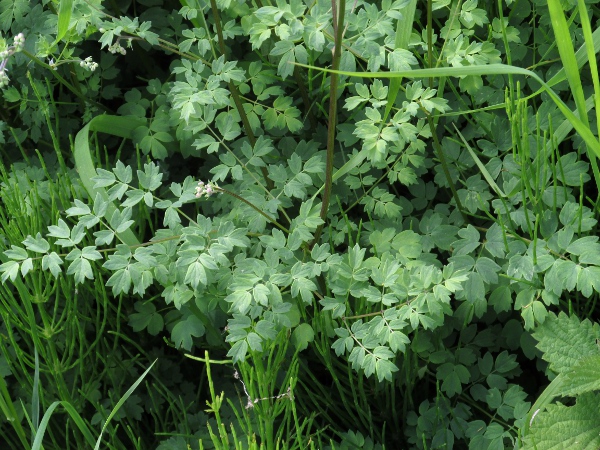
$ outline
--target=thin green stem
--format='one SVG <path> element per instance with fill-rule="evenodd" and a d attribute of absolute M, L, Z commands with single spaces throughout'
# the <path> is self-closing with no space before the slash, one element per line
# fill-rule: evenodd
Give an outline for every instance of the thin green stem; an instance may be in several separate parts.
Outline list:
<path fill-rule="evenodd" d="M 275 219 L 271 217 L 259 208 L 257 207 L 249 201 L 238 195 L 232 192 L 219 187 L 215 187 L 216 191 L 224 193 L 233 197 L 245 203 L 261 214 L 263 216 L 270 222 L 277 227 L 288 234 L 291 232 L 282 225 L 278 223 Z"/>
<path fill-rule="evenodd" d="M 452 195 L 461 214 L 465 223 L 469 223 L 469 220 L 467 216 L 464 211 L 464 209 L 460 200 L 455 186 L 451 176 L 445 156 L 443 152 L 443 149 L 439 141 L 432 117 L 431 115 L 428 115 L 427 120 L 429 125 L 433 140 L 434 148 L 440 160 L 442 167 L 444 173 L 450 188 Z"/>

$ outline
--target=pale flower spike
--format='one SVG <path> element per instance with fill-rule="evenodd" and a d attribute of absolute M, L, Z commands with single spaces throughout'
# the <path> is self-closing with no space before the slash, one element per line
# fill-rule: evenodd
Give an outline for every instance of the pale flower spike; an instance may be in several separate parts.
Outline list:
<path fill-rule="evenodd" d="M 5 51 L 0 52 L 0 88 L 8 86 L 10 80 L 6 72 L 7 72 L 6 66 L 7 64 L 8 58 L 14 54 L 23 50 L 25 43 L 25 38 L 23 33 L 18 33 L 14 38 L 13 45 L 8 47 Z"/>
<path fill-rule="evenodd" d="M 196 198 L 200 198 L 203 196 L 209 197 L 215 193 L 219 192 L 219 188 L 217 184 L 210 182 L 206 185 L 203 181 L 199 181 L 197 186 L 195 189 L 195 194 Z"/>

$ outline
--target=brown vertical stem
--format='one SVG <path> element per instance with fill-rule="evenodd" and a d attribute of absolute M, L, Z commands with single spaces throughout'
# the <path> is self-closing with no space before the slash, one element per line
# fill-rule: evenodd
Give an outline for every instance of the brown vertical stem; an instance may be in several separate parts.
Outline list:
<path fill-rule="evenodd" d="M 228 85 L 232 98 L 240 116 L 244 129 L 252 147 L 254 147 L 256 142 L 256 138 L 244 109 L 237 87 L 231 80 Z M 210 0 L 211 8 L 216 28 L 220 52 L 226 58 L 226 50 L 218 9 L 215 0 Z M 268 172 L 265 166 L 260 168 L 264 179 L 269 190 L 273 189 L 274 185 L 272 181 L 268 177 Z"/>
<path fill-rule="evenodd" d="M 330 98 L 328 124 L 327 155 L 326 156 L 326 176 L 322 200 L 322 205 L 320 213 L 321 218 L 325 223 L 327 216 L 331 195 L 335 144 L 335 136 L 337 121 L 337 92 L 339 79 L 339 75 L 335 73 L 331 73 L 330 82 Z M 334 48 L 332 62 L 332 70 L 337 71 L 340 65 L 345 7 L 345 0 L 339 0 L 339 10 L 337 0 L 332 0 L 332 5 L 333 27 L 335 32 L 334 39 Z M 310 246 L 312 248 L 320 237 L 324 224 L 321 224 L 317 229 L 313 240 Z"/>

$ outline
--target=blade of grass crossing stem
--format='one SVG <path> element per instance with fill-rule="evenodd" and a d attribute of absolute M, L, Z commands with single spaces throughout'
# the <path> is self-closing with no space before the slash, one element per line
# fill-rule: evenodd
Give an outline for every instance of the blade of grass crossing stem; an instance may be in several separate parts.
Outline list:
<path fill-rule="evenodd" d="M 502 64 L 495 64 L 475 66 L 435 68 L 425 69 L 418 69 L 390 72 L 358 72 L 336 71 L 329 69 L 297 63 L 299 66 L 331 73 L 333 72 L 348 76 L 362 78 L 389 78 L 391 79 L 401 77 L 412 78 L 421 78 L 458 77 L 472 75 L 493 75 L 510 74 L 523 75 L 534 78 L 541 85 L 558 107 L 563 114 L 573 125 L 576 130 L 589 147 L 596 155 L 600 156 L 600 143 L 588 127 L 575 115 L 552 89 L 536 74 L 529 70 L 513 66 Z"/>
<path fill-rule="evenodd" d="M 571 39 L 570 32 L 563 9 L 559 0 L 548 0 L 548 5 L 556 41 L 561 61 L 578 110 L 580 113 L 585 110 L 584 105 L 585 102 L 582 85 L 574 49 Z M 583 122 L 587 124 L 587 116 L 580 116 Z"/>
<path fill-rule="evenodd" d="M 407 49 L 412 30 L 416 8 L 417 0 L 410 0 L 409 4 L 404 7 L 402 14 L 402 19 L 397 21 L 397 26 L 395 40 L 394 49 Z M 385 123 L 398 94 L 401 84 L 402 78 L 397 78 L 390 81 L 386 108 L 383 117 L 382 123 Z"/>
<path fill-rule="evenodd" d="M 544 390 L 531 408 L 526 418 L 523 428 L 523 435 L 526 436 L 537 414 L 544 409 L 551 403 L 553 399 L 560 395 L 564 381 L 564 374 L 559 374 Z"/>
<path fill-rule="evenodd" d="M 124 138 L 131 138 L 133 131 L 138 127 L 146 124 L 146 120 L 131 116 L 124 117 L 105 115 L 101 115 L 95 117 L 77 133 L 74 144 L 74 156 L 76 168 L 81 180 L 89 195 L 91 200 L 95 199 L 97 193 L 106 201 L 108 201 L 108 195 L 105 189 L 101 188 L 94 188 L 94 181 L 91 179 L 97 176 L 96 170 L 94 166 L 89 145 L 90 132 L 102 132 Z M 118 233 L 119 238 L 128 246 L 140 245 L 140 242 L 132 231 L 129 229 L 122 233 Z M 112 202 L 108 202 L 107 215 L 110 218 L 117 208 Z"/>
<path fill-rule="evenodd" d="M 565 120 L 561 122 L 559 126 L 554 130 L 553 137 L 551 141 L 546 142 L 546 149 L 547 151 L 555 145 L 560 144 L 571 132 L 573 128 L 573 124 L 569 120 L 565 119 Z M 590 96 L 586 101 L 585 105 L 586 109 L 586 113 L 593 107 L 596 100 L 594 96 Z M 574 114 L 580 114 L 575 110 Z"/>
<path fill-rule="evenodd" d="M 591 22 L 589 17 L 583 0 L 578 0 L 578 5 L 582 27 L 587 58 L 589 62 L 594 90 L 595 109 L 596 117 L 596 123 L 598 128 L 597 132 L 600 133 L 600 81 L 598 75 L 598 68 L 595 55 L 600 47 L 600 42 L 596 42 L 594 38 L 594 33 L 592 33 L 590 24 Z M 597 33 L 600 29 L 599 27 L 596 31 Z M 586 112 L 587 110 L 587 103 L 586 101 Z"/>
<path fill-rule="evenodd" d="M 587 50 L 588 41 L 586 37 L 586 40 L 582 46 L 576 51 L 575 55 L 577 63 L 577 67 L 581 68 L 584 64 L 590 60 Z M 565 70 L 566 69 L 562 68 L 547 81 L 547 85 L 551 87 L 565 80 L 566 79 Z M 591 59 L 595 62 L 595 55 L 600 49 L 600 26 L 591 35 L 592 43 L 595 50 L 594 55 Z M 541 89 L 527 97 L 528 100 L 535 97 L 541 93 L 545 89 Z"/>
<path fill-rule="evenodd" d="M 57 33 L 56 42 L 59 42 L 66 34 L 69 28 L 70 21 L 72 13 L 73 5 L 73 0 L 60 0 L 59 10 L 58 12 Z"/>
<path fill-rule="evenodd" d="M 66 411 L 83 436 L 90 447 L 94 444 L 94 439 L 90 430 L 85 422 L 71 404 L 65 401 L 54 401 L 48 408 L 43 416 L 31 447 L 31 450 L 41 450 L 43 438 L 50 419 L 54 411 L 58 406 L 62 406 Z"/>
<path fill-rule="evenodd" d="M 8 423 L 10 423 L 20 440 L 24 448 L 29 448 L 29 443 L 26 437 L 25 432 L 18 418 L 17 412 L 11 399 L 4 378 L 0 375 L 0 411 L 4 416 Z"/>
<path fill-rule="evenodd" d="M 39 356 L 36 348 L 34 348 L 34 377 L 32 391 L 32 401 L 31 405 L 32 413 L 32 422 L 33 428 L 32 432 L 35 434 L 39 426 L 40 403 L 39 398 Z"/>
<path fill-rule="evenodd" d="M 571 39 L 570 32 L 563 9 L 559 0 L 548 0 L 548 4 L 551 20 L 560 57 L 579 114 L 579 118 L 589 130 L 589 124 L 585 102 L 586 104 L 574 49 Z M 597 188 L 600 190 L 600 174 L 596 158 L 597 155 L 592 154 L 588 144 L 587 148 L 589 157 Z M 596 97 L 599 91 L 595 91 Z M 588 58 L 590 52 L 588 51 Z"/>
<path fill-rule="evenodd" d="M 143 380 L 155 364 L 157 360 L 155 360 L 119 400 L 109 415 L 104 424 L 95 445 L 94 450 L 98 450 L 100 447 L 102 436 L 104 432 L 110 421 L 129 397 Z"/>
<path fill-rule="evenodd" d="M 506 195 L 499 187 L 495 182 L 491 175 L 484 165 L 472 149 L 462 134 L 453 123 L 455 129 L 462 141 L 465 146 L 486 180 L 490 186 L 498 195 L 502 197 L 506 197 Z"/>

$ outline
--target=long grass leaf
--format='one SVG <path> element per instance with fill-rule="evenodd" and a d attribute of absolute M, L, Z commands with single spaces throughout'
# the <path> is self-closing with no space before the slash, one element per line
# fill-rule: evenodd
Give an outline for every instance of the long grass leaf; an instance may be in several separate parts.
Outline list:
<path fill-rule="evenodd" d="M 579 114 L 579 118 L 585 126 L 589 128 L 589 122 L 585 103 L 585 98 L 578 68 L 574 48 L 571 39 L 570 32 L 563 9 L 559 0 L 548 0 L 548 5 L 552 24 L 559 53 L 572 94 Z M 594 155 L 589 152 L 590 146 L 587 142 L 588 146 L 588 154 L 597 188 L 600 189 L 600 173 L 596 158 L 598 154 Z M 587 50 L 588 57 L 595 52 Z M 583 14 L 586 14 L 585 5 L 583 5 Z M 598 95 L 597 90 L 594 94 Z"/>
<path fill-rule="evenodd" d="M 506 195 L 495 182 L 493 178 L 485 166 L 478 157 L 472 149 L 462 134 L 453 123 L 455 129 L 457 133 L 481 172 L 484 177 L 490 186 L 499 196 L 503 197 L 507 197 Z"/>
<path fill-rule="evenodd" d="M 594 91 L 596 122 L 599 133 L 600 131 L 600 80 L 598 74 L 598 68 L 595 55 L 600 47 L 600 42 L 595 41 L 594 36 L 600 29 L 599 27 L 596 32 L 592 33 L 590 24 L 591 22 L 587 12 L 586 6 L 584 0 L 578 0 L 578 6 L 582 25 L 582 29 L 584 36 L 584 42 L 587 58 L 589 62 L 590 69 Z"/>
<path fill-rule="evenodd" d="M 17 434 L 23 446 L 29 447 L 29 443 L 26 438 L 25 432 L 18 418 L 16 410 L 12 401 L 4 378 L 0 375 L 0 411 L 11 425 Z"/>
<path fill-rule="evenodd" d="M 155 360 L 145 371 L 137 380 L 126 392 L 119 400 L 109 415 L 104 424 L 95 445 L 94 450 L 99 450 L 103 434 L 110 421 L 135 390 L 155 364 L 157 360 Z"/>
<path fill-rule="evenodd" d="M 595 55 L 600 49 L 600 26 L 591 35 L 591 42 L 594 48 L 593 56 L 590 58 L 587 48 L 588 40 L 586 37 L 586 41 L 575 53 L 577 67 L 580 68 L 587 62 L 591 60 L 595 62 Z M 563 67 L 550 78 L 546 83 L 551 87 L 565 80 L 566 80 L 565 68 Z M 528 96 L 527 99 L 533 98 L 539 95 L 544 90 L 543 88 Z"/>
<path fill-rule="evenodd" d="M 563 384 L 565 380 L 563 374 L 559 374 L 544 390 L 537 399 L 533 406 L 530 409 L 523 427 L 523 435 L 527 435 L 530 427 L 534 420 L 537 414 L 548 406 L 552 400 L 561 394 Z"/>
<path fill-rule="evenodd" d="M 94 181 L 91 179 L 97 176 L 90 150 L 89 144 L 90 132 L 101 132 L 124 138 L 131 138 L 133 131 L 138 127 L 146 124 L 146 120 L 131 116 L 124 117 L 107 115 L 101 115 L 95 117 L 85 126 L 80 130 L 76 136 L 74 144 L 74 156 L 76 168 L 81 180 L 89 195 L 91 200 L 95 198 L 96 194 L 100 194 L 105 201 L 108 201 L 108 196 L 105 189 L 101 188 L 94 188 Z M 124 232 L 118 234 L 121 240 L 127 245 L 132 246 L 139 245 L 139 241 L 131 229 L 129 229 Z M 107 216 L 111 217 L 117 207 L 112 202 L 108 202 Z"/>
<path fill-rule="evenodd" d="M 66 34 L 68 30 L 72 14 L 73 6 L 73 0 L 60 0 L 58 15 L 57 32 L 56 42 L 59 42 Z"/>
<path fill-rule="evenodd" d="M 398 20 L 394 45 L 394 49 L 407 49 L 412 30 L 416 8 L 417 0 L 412 0 L 404 7 L 402 20 Z M 395 102 L 401 86 L 401 78 L 391 80 L 388 93 L 386 108 L 383 117 L 383 122 L 385 122 Z"/>
<path fill-rule="evenodd" d="M 393 72 L 356 72 L 336 71 L 337 73 L 351 77 L 364 78 L 388 78 L 390 79 L 399 77 L 416 78 L 439 77 L 458 77 L 472 75 L 502 75 L 509 74 L 522 75 L 534 78 L 541 85 L 558 107 L 563 114 L 573 125 L 573 126 L 593 152 L 600 157 L 600 143 L 586 124 L 575 115 L 552 89 L 536 74 L 529 70 L 513 66 L 502 64 L 490 64 L 490 65 L 420 69 L 409 70 Z M 326 72 L 334 72 L 330 69 L 295 63 L 301 66 Z"/>
<path fill-rule="evenodd" d="M 40 403 L 39 394 L 39 356 L 36 348 L 34 348 L 34 375 L 32 391 L 32 399 L 31 403 L 33 431 L 35 432 L 39 426 Z"/>
<path fill-rule="evenodd" d="M 565 74 L 572 92 L 580 117 L 584 123 L 587 123 L 587 116 L 581 116 L 581 112 L 585 110 L 584 103 L 585 103 L 582 85 L 569 28 L 564 12 L 559 0 L 548 0 L 548 5 L 553 29 L 557 45 Z"/>
<path fill-rule="evenodd" d="M 31 450 L 39 450 L 43 448 L 42 443 L 45 432 L 51 417 L 54 411 L 58 406 L 62 406 L 66 411 L 84 437 L 90 447 L 94 444 L 94 439 L 91 432 L 86 423 L 72 405 L 65 401 L 55 401 L 47 409 L 41 421 L 31 448 Z"/>

